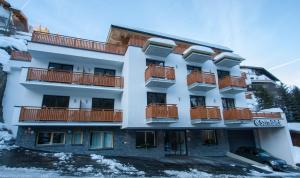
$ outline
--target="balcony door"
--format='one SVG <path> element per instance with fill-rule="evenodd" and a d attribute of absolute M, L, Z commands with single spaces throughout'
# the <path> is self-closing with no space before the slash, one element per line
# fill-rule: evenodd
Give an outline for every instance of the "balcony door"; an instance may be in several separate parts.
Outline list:
<path fill-rule="evenodd" d="M 94 74 L 97 75 L 102 75 L 115 76 L 116 75 L 116 71 L 112 69 L 97 68 L 94 69 Z"/>
<path fill-rule="evenodd" d="M 222 98 L 222 104 L 224 109 L 230 109 L 235 108 L 235 102 L 233 98 Z"/>
<path fill-rule="evenodd" d="M 165 146 L 164 144 L 165 154 L 168 155 L 187 155 L 186 135 L 186 132 L 184 131 L 179 131 L 169 130 L 165 132 Z"/>
<path fill-rule="evenodd" d="M 147 95 L 147 105 L 152 104 L 166 104 L 166 93 L 160 93 L 148 92 Z"/>
<path fill-rule="evenodd" d="M 146 66 L 153 65 L 161 66 L 165 66 L 165 62 L 163 61 L 154 60 L 150 59 L 146 59 Z"/>
<path fill-rule="evenodd" d="M 92 98 L 92 108 L 95 109 L 109 109 L 113 110 L 114 108 L 114 99 L 100 98 Z"/>
<path fill-rule="evenodd" d="M 73 72 L 73 65 L 64 64 L 56 63 L 49 63 L 48 69 L 53 70 L 60 70 L 64 71 Z"/>
<path fill-rule="evenodd" d="M 187 70 L 188 74 L 189 74 L 194 71 L 196 71 L 201 72 L 202 70 L 202 68 L 197 66 L 195 66 L 187 65 Z"/>
<path fill-rule="evenodd" d="M 49 95 L 45 95 L 43 96 L 42 107 L 54 107 L 63 108 L 67 108 L 69 107 L 69 103 L 70 97 L 68 96 L 59 96 Z"/>
<path fill-rule="evenodd" d="M 205 96 L 199 96 L 191 95 L 190 98 L 190 102 L 191 108 L 196 107 L 205 107 L 206 105 L 205 100 Z"/>
<path fill-rule="evenodd" d="M 223 70 L 219 70 L 217 71 L 218 75 L 218 78 L 221 79 L 222 79 L 227 76 L 230 76 L 230 72 L 228 71 Z"/>

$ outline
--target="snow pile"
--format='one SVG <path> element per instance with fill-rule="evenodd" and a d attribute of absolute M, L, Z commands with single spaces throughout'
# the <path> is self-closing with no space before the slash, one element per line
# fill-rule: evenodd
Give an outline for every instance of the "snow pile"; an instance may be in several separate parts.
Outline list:
<path fill-rule="evenodd" d="M 124 172 L 124 173 L 140 175 L 141 176 L 145 174 L 143 171 L 139 171 L 135 168 L 132 166 L 128 166 L 120 163 L 113 159 L 107 159 L 100 155 L 92 154 L 90 155 L 92 160 L 96 160 L 96 162 L 103 165 L 108 166 L 110 170 L 108 171 L 114 174 L 118 174 L 122 173 L 120 171 Z"/>
<path fill-rule="evenodd" d="M 60 161 L 60 163 L 66 163 L 66 161 L 70 159 L 72 156 L 72 154 L 70 153 L 54 153 L 53 156 L 58 158 Z"/>
<path fill-rule="evenodd" d="M 81 167 L 76 170 L 82 172 L 87 173 L 92 172 L 94 170 L 93 167 L 94 166 L 88 165 L 85 167 Z"/>
<path fill-rule="evenodd" d="M 59 174 L 55 172 L 51 171 L 47 171 L 42 169 L 34 168 L 12 168 L 4 166 L 0 166 L 0 171 L 1 173 L 0 177 L 16 177 L 29 178 L 36 177 L 51 178 L 55 177 L 60 178 L 62 178 L 62 176 L 59 176 Z"/>
<path fill-rule="evenodd" d="M 188 171 L 182 171 L 170 170 L 166 170 L 163 172 L 169 176 L 181 178 L 188 178 L 205 177 L 212 177 L 212 174 L 207 174 L 209 173 L 199 171 L 195 169 L 191 169 Z"/>
<path fill-rule="evenodd" d="M 9 145 L 8 142 L 12 141 L 14 139 L 12 134 L 11 133 L 10 134 L 8 130 L 0 128 L 0 150 L 4 149 L 9 150 L 17 147 L 14 145 Z"/>
<path fill-rule="evenodd" d="M 27 51 L 26 41 L 21 39 L 17 39 L 13 37 L 1 36 L 0 37 L 0 48 L 8 48 L 15 49 L 21 51 Z"/>

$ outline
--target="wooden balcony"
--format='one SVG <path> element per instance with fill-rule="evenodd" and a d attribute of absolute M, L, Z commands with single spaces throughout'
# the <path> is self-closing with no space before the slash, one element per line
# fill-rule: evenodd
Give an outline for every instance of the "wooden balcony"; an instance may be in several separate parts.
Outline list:
<path fill-rule="evenodd" d="M 280 112 L 252 112 L 252 117 L 255 119 L 282 119 L 281 114 Z"/>
<path fill-rule="evenodd" d="M 246 90 L 246 85 L 245 78 L 243 77 L 239 77 L 227 76 L 222 79 L 219 79 L 219 84 L 220 92 L 230 94 L 235 94 L 239 93 L 247 91 Z"/>
<path fill-rule="evenodd" d="M 177 121 L 178 117 L 178 110 L 176 105 L 174 104 L 149 104 L 146 108 L 146 115 L 147 123 L 172 123 Z"/>
<path fill-rule="evenodd" d="M 187 85 L 188 83 L 189 90 L 196 91 L 208 91 L 216 87 L 216 83 L 215 76 L 213 73 L 207 73 L 198 71 L 194 70 L 196 71 L 193 71 L 189 74 L 187 76 Z"/>
<path fill-rule="evenodd" d="M 22 107 L 21 110 L 19 120 L 21 122 L 37 122 L 41 121 L 52 122 L 122 122 L 122 111 L 118 110 L 98 110 L 86 109 L 60 108 L 56 108 L 36 107 Z"/>
<path fill-rule="evenodd" d="M 34 42 L 59 46 L 66 47 L 81 49 L 89 50 L 94 51 L 108 53 L 120 55 L 124 55 L 126 53 L 127 47 L 128 46 L 123 45 L 119 45 L 106 43 L 95 41 L 78 38 L 71 37 L 55 34 L 46 33 L 34 31 L 32 35 L 32 37 L 31 41 Z"/>
<path fill-rule="evenodd" d="M 29 52 L 25 51 L 19 51 L 13 50 L 11 53 L 11 58 L 9 59 L 13 60 L 17 60 L 21 61 L 30 62 L 32 58 L 31 54 Z"/>
<path fill-rule="evenodd" d="M 215 123 L 221 121 L 221 117 L 220 110 L 218 107 L 212 106 L 208 106 L 204 107 L 202 106 L 198 106 L 200 107 L 195 107 L 191 108 L 190 112 L 190 116 L 191 118 L 192 124 L 209 123 Z"/>
<path fill-rule="evenodd" d="M 224 109 L 223 111 L 223 115 L 225 123 L 243 123 L 248 122 L 252 120 L 252 114 L 250 110 L 251 109 L 245 108 L 233 108 L 229 109 Z"/>
<path fill-rule="evenodd" d="M 173 67 L 169 67 L 154 65 L 149 65 L 145 71 L 145 76 L 146 86 L 149 87 L 158 87 L 167 88 L 175 84 L 175 71 Z"/>
<path fill-rule="evenodd" d="M 41 81 L 48 82 L 63 83 L 68 84 L 87 85 L 109 87 L 123 88 L 123 77 L 118 76 L 96 75 L 88 73 L 68 72 L 70 71 L 54 70 L 45 69 L 33 68 L 29 68 L 28 71 L 27 77 L 27 81 Z"/>

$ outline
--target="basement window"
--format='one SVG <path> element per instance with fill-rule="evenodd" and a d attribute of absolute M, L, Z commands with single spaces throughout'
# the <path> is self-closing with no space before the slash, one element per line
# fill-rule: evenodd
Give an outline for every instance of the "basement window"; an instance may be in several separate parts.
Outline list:
<path fill-rule="evenodd" d="M 152 148 L 156 147 L 156 143 L 155 132 L 153 131 L 140 131 L 136 132 L 136 148 Z"/>
<path fill-rule="evenodd" d="M 39 132 L 37 136 L 37 142 L 36 140 L 37 145 L 52 145 L 61 144 L 65 144 L 65 133 L 63 132 Z"/>

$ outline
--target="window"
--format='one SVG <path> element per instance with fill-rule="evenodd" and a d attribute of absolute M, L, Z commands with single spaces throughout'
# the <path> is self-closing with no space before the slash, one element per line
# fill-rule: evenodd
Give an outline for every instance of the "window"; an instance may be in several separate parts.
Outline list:
<path fill-rule="evenodd" d="M 95 109 L 114 109 L 114 99 L 97 98 L 92 98 L 92 108 Z"/>
<path fill-rule="evenodd" d="M 202 130 L 202 141 L 203 145 L 217 145 L 217 141 L 216 130 Z"/>
<path fill-rule="evenodd" d="M 235 107 L 235 103 L 233 98 L 222 98 L 222 104 L 224 109 L 236 108 Z"/>
<path fill-rule="evenodd" d="M 69 71 L 72 72 L 73 70 L 73 65 L 62 64 L 56 63 L 49 63 L 48 69 L 59 70 Z"/>
<path fill-rule="evenodd" d="M 82 131 L 74 131 L 72 134 L 72 144 L 77 145 L 75 144 L 79 145 L 77 144 L 82 144 L 83 139 L 83 135 Z"/>
<path fill-rule="evenodd" d="M 136 148 L 151 148 L 156 147 L 156 143 L 155 132 L 153 131 L 149 131 L 141 132 L 143 131 L 139 131 L 137 132 L 136 133 Z"/>
<path fill-rule="evenodd" d="M 158 93 L 148 92 L 147 95 L 147 102 L 148 106 L 150 104 L 166 104 L 166 93 Z"/>
<path fill-rule="evenodd" d="M 205 103 L 205 96 L 195 96 L 191 95 L 190 97 L 190 101 L 191 107 L 203 106 L 207 105 Z"/>
<path fill-rule="evenodd" d="M 219 70 L 217 71 L 218 75 L 218 78 L 221 79 L 227 76 L 230 76 L 230 72 L 228 71 Z"/>
<path fill-rule="evenodd" d="M 115 76 L 115 72 L 116 74 L 115 70 L 111 69 L 97 68 L 94 69 L 94 74 L 97 75 L 104 75 Z"/>
<path fill-rule="evenodd" d="M 149 66 L 150 64 L 162 66 L 166 66 L 165 65 L 164 61 L 153 60 L 151 59 L 146 59 L 146 66 Z"/>
<path fill-rule="evenodd" d="M 91 132 L 90 139 L 90 148 L 93 149 L 106 149 L 113 148 L 113 132 L 107 131 L 94 131 L 96 132 Z"/>
<path fill-rule="evenodd" d="M 202 71 L 201 67 L 194 66 L 188 65 L 187 66 L 187 70 L 189 75 L 192 71 L 197 71 L 201 72 Z"/>
<path fill-rule="evenodd" d="M 42 106 L 45 107 L 68 107 L 69 105 L 69 98 L 71 97 L 67 96 L 60 96 L 48 95 L 44 95 L 43 97 Z"/>
<path fill-rule="evenodd" d="M 65 144 L 65 133 L 63 132 L 39 132 L 37 136 L 37 142 L 35 142 L 39 145 L 50 145 L 61 144 Z"/>

